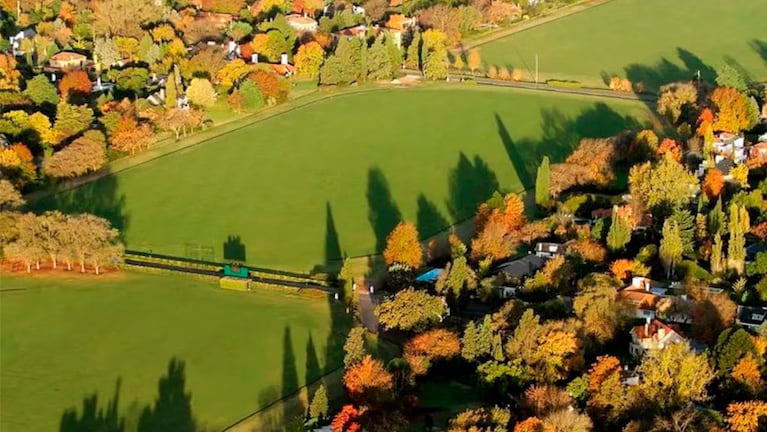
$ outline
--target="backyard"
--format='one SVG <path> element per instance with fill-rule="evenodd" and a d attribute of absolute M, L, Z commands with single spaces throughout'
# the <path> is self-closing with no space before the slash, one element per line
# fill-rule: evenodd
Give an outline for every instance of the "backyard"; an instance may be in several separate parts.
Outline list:
<path fill-rule="evenodd" d="M 715 76 L 714 69 L 726 63 L 739 69 L 753 80 L 767 80 L 767 36 L 764 32 L 764 0 L 739 0 L 736 7 L 725 7 L 720 0 L 613 0 L 579 13 L 523 31 L 481 46 L 484 64 L 524 69 L 524 80 L 534 80 L 536 54 L 539 61 L 539 80 L 556 79 L 576 80 L 591 86 L 605 86 L 605 80 L 614 75 L 627 78 L 635 83 L 641 82 L 648 90 L 656 90 L 659 85 L 678 80 L 688 80 L 700 70 L 703 79 L 712 80 Z"/>
<path fill-rule="evenodd" d="M 4 275 L 0 297 L 0 326 L 3 330 L 3 342 L 0 348 L 0 430 L 81 432 L 87 430 L 141 432 L 218 430 L 343 364 L 343 343 L 348 323 L 339 308 L 330 308 L 326 301 L 266 292 L 243 293 L 220 290 L 214 283 L 178 276 L 159 276 L 125 272 L 100 277 L 56 276 L 19 277 Z"/>
<path fill-rule="evenodd" d="M 536 167 L 545 154 L 559 162 L 582 137 L 608 136 L 636 124 L 650 122 L 646 105 L 631 101 L 608 101 L 580 96 L 540 94 L 527 91 L 463 86 L 444 88 L 395 89 L 331 98 L 213 138 L 209 142 L 112 175 L 74 190 L 52 196 L 38 204 L 38 209 L 57 208 L 67 212 L 88 211 L 107 217 L 122 231 L 128 249 L 198 258 L 199 251 L 208 251 L 208 259 L 237 260 L 260 266 L 305 272 L 337 262 L 343 256 L 357 256 L 382 251 L 386 236 L 401 218 L 416 222 L 422 236 L 430 235 L 472 215 L 478 203 L 496 190 L 519 191 L 533 185 Z"/>

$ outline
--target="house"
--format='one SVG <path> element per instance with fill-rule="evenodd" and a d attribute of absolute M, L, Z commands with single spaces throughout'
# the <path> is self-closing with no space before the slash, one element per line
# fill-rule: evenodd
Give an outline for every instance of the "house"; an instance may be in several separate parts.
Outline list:
<path fill-rule="evenodd" d="M 648 318 L 645 324 L 633 327 L 630 331 L 631 339 L 630 348 L 630 352 L 633 356 L 640 357 L 647 351 L 664 349 L 672 344 L 689 342 L 676 325 L 668 325 L 656 319 L 652 319 Z"/>
<path fill-rule="evenodd" d="M 756 144 L 750 147 L 749 152 L 749 161 L 752 162 L 763 161 L 767 161 L 767 136 L 764 136 L 765 141 Z"/>
<path fill-rule="evenodd" d="M 63 51 L 53 55 L 49 61 L 49 68 L 57 70 L 64 71 L 84 69 L 87 65 L 87 56 L 75 52 L 67 51 Z"/>
<path fill-rule="evenodd" d="M 752 331 L 760 331 L 760 329 L 767 321 L 767 307 L 759 307 L 738 305 L 736 323 Z"/>
<path fill-rule="evenodd" d="M 368 32 L 368 26 L 363 24 L 339 30 L 333 33 L 336 38 L 345 37 L 357 37 L 361 39 L 366 39 Z"/>
<path fill-rule="evenodd" d="M 498 266 L 494 271 L 495 274 L 504 273 L 505 275 L 521 279 L 532 275 L 537 271 L 544 266 L 546 260 L 533 254 L 529 254 L 521 258 L 504 263 Z"/>
<path fill-rule="evenodd" d="M 402 47 L 403 38 L 406 33 L 416 26 L 416 17 L 408 17 L 402 14 L 391 14 L 388 18 L 384 26 L 384 31 L 392 37 L 395 45 L 400 48 Z"/>
<path fill-rule="evenodd" d="M 720 133 L 713 145 L 714 152 L 718 155 L 732 159 L 737 164 L 744 162 L 746 158 L 745 147 L 745 141 L 743 137 L 729 133 Z"/>
<path fill-rule="evenodd" d="M 295 30 L 299 33 L 313 33 L 317 32 L 318 28 L 318 22 L 315 20 L 307 16 L 296 14 L 291 14 L 286 17 L 287 23 Z"/>
<path fill-rule="evenodd" d="M 715 158 L 715 168 L 720 171 L 723 175 L 725 180 L 731 180 L 732 178 L 731 172 L 733 168 L 737 165 L 731 159 L 724 157 L 718 154 Z"/>
<path fill-rule="evenodd" d="M 20 31 L 15 35 L 9 37 L 9 44 L 12 49 L 13 55 L 21 55 L 25 53 L 20 49 L 21 43 L 24 39 L 32 39 L 36 34 L 35 29 L 31 27 Z"/>
<path fill-rule="evenodd" d="M 564 256 L 567 250 L 568 244 L 541 242 L 537 242 L 535 249 L 535 255 L 542 258 L 553 258 L 557 256 Z"/>
<path fill-rule="evenodd" d="M 600 219 L 606 218 L 610 218 L 611 217 L 613 212 L 613 208 L 605 208 L 601 209 L 596 209 L 591 212 L 591 217 L 593 222 L 595 222 Z"/>
<path fill-rule="evenodd" d="M 632 284 L 618 292 L 617 298 L 634 306 L 635 311 L 631 314 L 637 318 L 651 319 L 655 319 L 658 304 L 667 291 L 656 282 L 644 277 L 633 277 Z"/>

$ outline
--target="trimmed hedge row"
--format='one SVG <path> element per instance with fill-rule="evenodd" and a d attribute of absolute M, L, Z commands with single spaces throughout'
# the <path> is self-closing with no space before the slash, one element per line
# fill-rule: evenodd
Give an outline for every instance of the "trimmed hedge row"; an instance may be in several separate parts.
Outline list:
<path fill-rule="evenodd" d="M 555 80 L 546 80 L 546 84 L 553 87 L 578 88 L 582 88 L 583 84 L 577 81 L 559 80 Z"/>
<path fill-rule="evenodd" d="M 250 290 L 250 285 L 251 281 L 248 279 L 241 279 L 228 277 L 224 277 L 219 279 L 219 286 L 224 289 L 228 289 L 240 291 L 246 291 Z"/>
<path fill-rule="evenodd" d="M 123 263 L 125 264 L 121 264 L 121 268 L 133 271 L 137 271 L 152 274 L 179 274 L 187 276 L 196 278 L 202 280 L 211 281 L 215 281 L 219 279 L 219 276 L 209 275 L 205 275 L 185 272 L 177 270 L 169 269 L 164 269 L 148 267 Z"/>

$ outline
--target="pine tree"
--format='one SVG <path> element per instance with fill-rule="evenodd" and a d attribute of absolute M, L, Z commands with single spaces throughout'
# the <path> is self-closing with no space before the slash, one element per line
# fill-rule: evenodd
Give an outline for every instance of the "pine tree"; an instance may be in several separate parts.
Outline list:
<path fill-rule="evenodd" d="M 632 230 L 630 225 L 623 217 L 619 216 L 617 212 L 613 212 L 611 223 L 606 240 L 609 248 L 613 251 L 617 251 L 623 249 L 625 246 L 631 239 Z"/>
<path fill-rule="evenodd" d="M 464 334 L 462 340 L 462 349 L 461 353 L 462 357 L 469 361 L 475 361 L 479 356 L 477 344 L 477 330 L 474 321 L 470 321 L 464 330 Z"/>
<path fill-rule="evenodd" d="M 730 222 L 729 226 L 730 236 L 728 243 L 728 252 L 727 267 L 736 270 L 737 274 L 742 274 L 744 270 L 745 254 L 746 256 L 745 245 L 745 235 L 748 231 L 750 227 L 749 216 L 747 210 L 744 206 L 739 206 L 734 203 L 730 205 L 729 214 Z"/>
<path fill-rule="evenodd" d="M 377 38 L 369 49 L 367 57 L 367 66 L 366 74 L 370 80 L 376 80 L 389 79 L 392 75 L 390 54 L 383 42 L 382 38 Z"/>
<path fill-rule="evenodd" d="M 351 329 L 344 345 L 344 349 L 345 355 L 344 360 L 344 364 L 346 368 L 358 363 L 366 356 L 365 341 L 365 334 L 366 330 L 362 327 L 356 327 Z"/>
<path fill-rule="evenodd" d="M 550 199 L 550 163 L 548 155 L 544 157 L 538 169 L 536 178 L 535 193 L 536 204 L 542 208 L 548 208 Z"/>
<path fill-rule="evenodd" d="M 326 389 L 323 383 L 317 390 L 314 395 L 311 402 L 309 410 L 310 417 L 313 418 L 320 419 L 326 417 L 328 413 L 328 398 Z"/>
<path fill-rule="evenodd" d="M 402 64 L 402 53 L 399 47 L 395 45 L 391 37 L 384 37 L 384 41 L 387 51 L 390 63 L 390 69 L 391 73 L 390 78 L 396 77 L 397 76 Z"/>

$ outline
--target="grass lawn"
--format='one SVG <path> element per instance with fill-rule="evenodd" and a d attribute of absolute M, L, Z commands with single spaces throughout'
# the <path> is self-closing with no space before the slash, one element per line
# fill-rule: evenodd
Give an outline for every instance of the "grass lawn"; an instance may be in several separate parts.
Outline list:
<path fill-rule="evenodd" d="M 317 379 L 324 371 L 342 366 L 345 319 L 334 320 L 327 302 L 269 292 L 241 293 L 221 290 L 211 283 L 178 276 L 156 276 L 129 272 L 101 277 L 23 277 L 3 275 L 0 297 L 0 406 L 0 431 L 60 431 L 64 432 L 113 431 L 105 425 L 125 422 L 125 432 L 191 431 L 183 426 L 192 417 L 198 430 L 217 430 L 292 391 L 307 381 Z M 108 406 L 117 403 L 117 414 L 111 417 Z M 191 408 L 184 401 L 184 392 L 191 398 Z M 168 372 L 172 359 L 177 359 L 172 371 Z M 164 382 L 162 390 L 157 389 L 161 377 Z"/>
<path fill-rule="evenodd" d="M 649 110 L 640 102 L 624 101 L 471 86 L 454 86 L 450 91 L 441 87 L 384 90 L 328 99 L 219 136 L 202 145 L 140 165 L 76 189 L 47 198 L 38 207 L 92 212 L 108 217 L 122 230 L 128 248 L 187 257 L 200 247 L 212 251 L 215 259 L 239 259 L 254 265 L 301 271 L 336 262 L 344 254 L 351 257 L 382 251 L 388 233 L 401 218 L 416 222 L 423 237 L 430 235 L 473 214 L 477 204 L 497 189 L 518 191 L 533 185 L 536 166 L 545 154 L 559 162 L 583 136 L 607 136 L 638 123 L 649 122 Z"/>
<path fill-rule="evenodd" d="M 524 68 L 526 80 L 534 80 L 535 54 L 539 56 L 539 80 L 556 78 L 577 80 L 593 86 L 604 86 L 602 75 L 627 77 L 633 82 L 643 82 L 648 89 L 655 89 L 661 84 L 690 78 L 699 69 L 704 79 L 712 79 L 716 76 L 713 69 L 726 62 L 743 70 L 754 80 L 767 80 L 767 35 L 764 31 L 765 0 L 741 0 L 725 4 L 718 0 L 613 0 L 606 4 L 482 45 L 481 50 L 484 63 Z"/>

